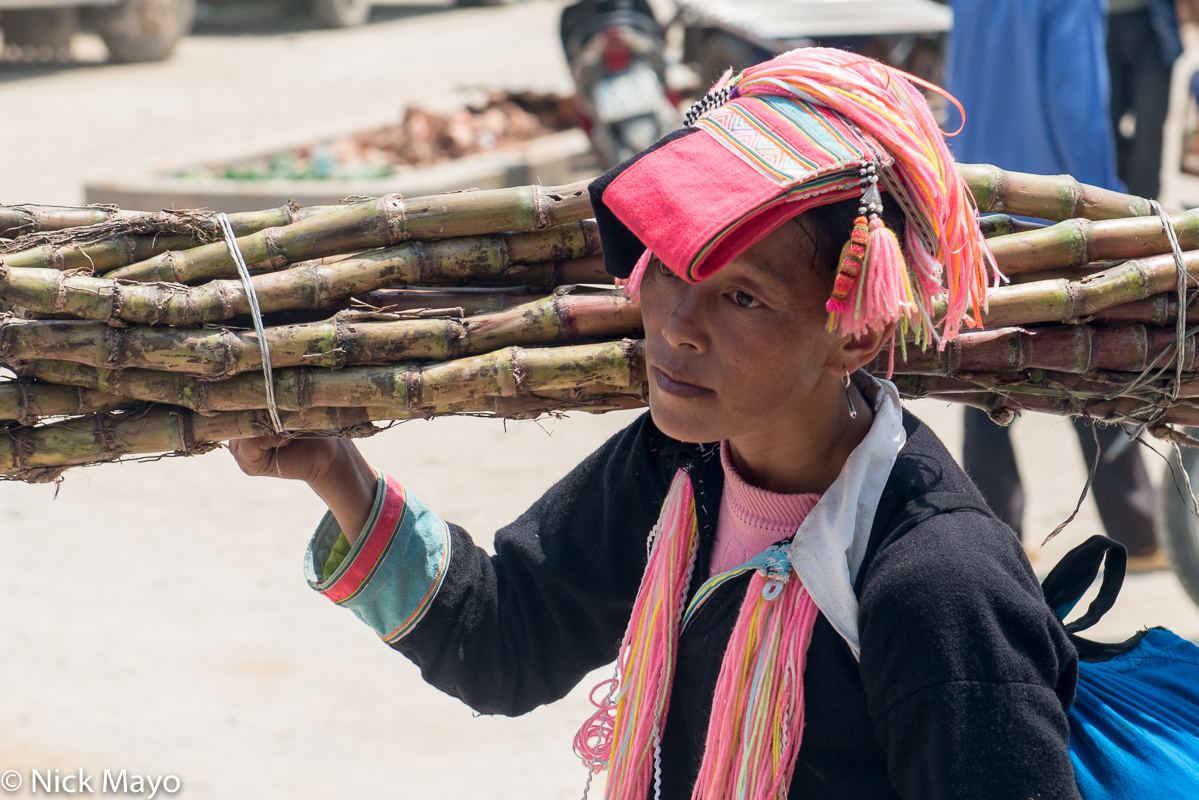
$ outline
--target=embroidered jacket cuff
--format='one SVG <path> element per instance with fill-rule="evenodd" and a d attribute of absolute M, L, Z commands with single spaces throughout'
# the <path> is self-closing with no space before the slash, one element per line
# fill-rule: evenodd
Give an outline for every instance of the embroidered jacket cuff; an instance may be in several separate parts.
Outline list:
<path fill-rule="evenodd" d="M 329 556 L 342 534 L 332 514 L 327 513 L 310 541 L 305 559 L 305 573 L 310 586 L 338 604 L 348 608 L 388 643 L 399 641 L 420 622 L 443 582 L 450 558 L 451 542 L 448 527 L 437 515 L 390 477 L 380 474 L 375 502 L 363 532 L 339 564 Z M 326 564 L 336 567 L 326 573 Z"/>

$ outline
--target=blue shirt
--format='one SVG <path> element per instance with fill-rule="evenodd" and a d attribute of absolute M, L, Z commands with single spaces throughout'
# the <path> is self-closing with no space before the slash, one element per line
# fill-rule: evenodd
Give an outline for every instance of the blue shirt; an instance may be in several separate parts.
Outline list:
<path fill-rule="evenodd" d="M 1116 172 L 1114 136 L 1110 118 L 1110 85 L 1106 54 L 1105 0 L 953 0 L 954 26 L 949 39 L 946 87 L 965 107 L 966 125 L 959 135 L 947 141 L 956 158 L 964 163 L 990 163 L 1007 170 L 1047 174 L 1070 174 L 1085 183 L 1116 190 L 1124 190 Z M 947 130 L 957 129 L 961 116 L 951 107 Z"/>

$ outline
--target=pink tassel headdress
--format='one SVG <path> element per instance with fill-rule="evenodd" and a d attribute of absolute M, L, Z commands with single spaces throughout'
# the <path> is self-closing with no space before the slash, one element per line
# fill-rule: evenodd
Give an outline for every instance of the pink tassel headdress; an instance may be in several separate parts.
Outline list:
<path fill-rule="evenodd" d="M 963 324 L 980 325 L 988 284 L 1001 278 L 978 227 L 976 206 L 924 98 L 915 85 L 919 79 L 865 57 L 834 49 L 806 48 L 790 52 L 723 80 L 687 116 L 688 127 L 601 178 L 591 188 L 607 265 L 615 275 L 628 275 L 635 290 L 648 262 L 647 249 L 684 280 L 702 281 L 781 225 L 812 207 L 854 198 L 860 199 L 860 214 L 840 259 L 833 293 L 827 304 L 830 328 L 850 337 L 898 323 L 901 335 L 913 326 L 921 346 L 954 338 Z M 882 222 L 882 203 L 898 203 L 908 221 L 902 243 Z M 934 301 L 943 296 L 944 317 L 934 323 Z"/>
<path fill-rule="evenodd" d="M 989 272 L 997 283 L 1000 276 L 977 223 L 977 207 L 944 142 L 944 136 L 914 81 L 945 95 L 943 91 L 902 71 L 852 53 L 834 49 L 810 48 L 793 51 L 744 71 L 736 82 L 733 96 L 773 95 L 803 99 L 834 110 L 879 144 L 892 161 L 893 189 L 911 203 L 905 243 L 910 259 L 912 283 L 896 238 L 881 224 L 881 202 L 873 189 L 877 175 L 870 174 L 871 184 L 863 194 L 863 207 L 877 202 L 877 212 L 869 217 L 870 233 L 862 264 L 856 305 L 830 297 L 829 308 L 842 333 L 852 334 L 920 314 L 926 320 L 931 320 L 933 298 L 945 287 L 948 297 L 942 332 L 945 341 L 957 335 L 963 319 L 972 327 L 981 324 L 981 311 L 985 309 Z"/>

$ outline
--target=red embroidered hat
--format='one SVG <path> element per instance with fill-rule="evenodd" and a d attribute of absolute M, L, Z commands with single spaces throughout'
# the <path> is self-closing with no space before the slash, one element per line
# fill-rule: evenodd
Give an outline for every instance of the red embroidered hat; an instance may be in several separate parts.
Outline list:
<path fill-rule="evenodd" d="M 790 219 L 811 207 L 861 197 L 860 216 L 842 254 L 833 295 L 829 298 L 830 325 L 851 336 L 895 322 L 916 324 L 926 344 L 934 335 L 931 318 L 934 295 L 948 290 L 944 335 L 954 336 L 969 308 L 984 305 L 988 266 L 994 267 L 978 227 L 976 210 L 924 99 L 905 74 L 867 58 L 837 50 L 806 47 L 751 68 L 709 93 L 688 115 L 687 126 L 592 182 L 591 195 L 609 273 L 626 279 L 650 252 L 686 281 L 702 281 Z M 884 192 L 889 202 L 899 202 L 908 222 L 904 245 L 880 222 Z"/>
<path fill-rule="evenodd" d="M 848 125 L 845 120 L 810 103 L 769 96 L 733 99 L 697 121 L 687 134 L 671 138 L 623 166 L 608 181 L 601 194 L 605 206 L 668 267 L 689 280 L 703 280 L 793 216 L 813 206 L 861 196 L 859 170 L 868 164 L 890 163 L 879 146 Z"/>

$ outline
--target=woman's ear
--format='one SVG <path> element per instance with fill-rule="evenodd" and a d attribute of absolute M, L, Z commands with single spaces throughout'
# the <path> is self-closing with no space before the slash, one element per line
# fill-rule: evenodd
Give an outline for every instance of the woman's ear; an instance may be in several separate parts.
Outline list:
<path fill-rule="evenodd" d="M 879 330 L 870 330 L 860 336 L 845 338 L 828 364 L 829 371 L 841 377 L 847 371 L 851 373 L 872 362 L 895 334 L 896 323 L 891 323 Z"/>

